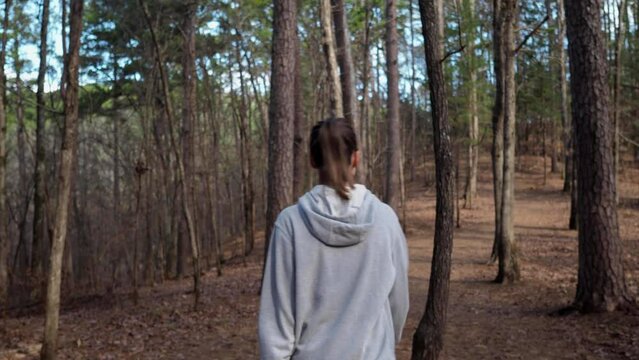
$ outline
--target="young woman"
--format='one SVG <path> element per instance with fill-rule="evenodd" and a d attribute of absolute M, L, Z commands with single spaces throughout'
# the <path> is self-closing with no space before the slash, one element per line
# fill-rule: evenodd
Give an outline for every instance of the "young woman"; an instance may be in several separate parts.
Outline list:
<path fill-rule="evenodd" d="M 310 142 L 311 165 L 318 171 L 320 184 L 301 197 L 296 204 L 282 211 L 273 228 L 262 287 L 259 321 L 259 335 L 261 359 L 314 359 L 331 360 L 354 359 L 395 359 L 395 345 L 399 342 L 408 310 L 408 281 L 407 277 L 408 257 L 405 238 L 395 212 L 362 185 L 354 183 L 354 176 L 360 157 L 355 132 L 345 119 L 330 119 L 318 123 L 311 131 Z"/>

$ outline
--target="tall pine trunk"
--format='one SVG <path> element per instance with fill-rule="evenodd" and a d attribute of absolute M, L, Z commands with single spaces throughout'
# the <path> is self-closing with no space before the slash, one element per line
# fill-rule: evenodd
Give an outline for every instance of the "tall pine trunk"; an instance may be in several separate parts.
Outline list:
<path fill-rule="evenodd" d="M 419 0 L 423 32 L 425 40 L 425 51 L 427 64 L 432 107 L 437 196 L 436 207 L 434 246 L 428 295 L 424 314 L 413 337 L 412 360 L 437 359 L 443 347 L 449 293 L 452 247 L 453 249 L 454 206 L 453 199 L 454 173 L 450 127 L 448 117 L 448 109 L 446 85 L 441 59 L 443 55 L 439 46 L 439 33 L 437 29 L 437 19 L 443 15 L 436 9 L 434 0 Z"/>
<path fill-rule="evenodd" d="M 83 0 L 72 0 L 70 15 L 69 54 L 65 60 L 66 76 L 66 89 L 64 101 L 64 129 L 62 145 L 60 153 L 60 160 L 55 218 L 52 237 L 52 243 L 47 286 L 46 307 L 46 315 L 44 333 L 44 339 L 41 351 L 41 358 L 49 360 L 56 359 L 60 301 L 60 290 L 63 254 L 66 240 L 73 171 L 77 149 L 77 141 L 79 106 L 79 54 L 82 29 Z"/>
<path fill-rule="evenodd" d="M 573 105 L 572 109 L 577 147 L 578 197 L 578 216 L 579 264 L 577 288 L 574 307 L 583 312 L 595 312 L 614 311 L 628 306 L 632 300 L 626 284 L 615 197 L 616 191 L 616 181 L 612 147 L 614 143 L 614 131 L 609 106 L 608 67 L 605 54 L 605 41 L 601 32 L 601 0 L 565 0 L 571 75 L 570 79 Z"/>
<path fill-rule="evenodd" d="M 269 135 L 268 172 L 265 256 L 268 252 L 271 232 L 276 219 L 280 212 L 292 202 L 293 172 L 293 129 L 295 114 L 294 94 L 295 88 L 295 54 L 297 31 L 297 0 L 273 0 L 273 29 L 270 102 L 269 109 Z M 324 15 L 330 16 L 330 12 Z"/>

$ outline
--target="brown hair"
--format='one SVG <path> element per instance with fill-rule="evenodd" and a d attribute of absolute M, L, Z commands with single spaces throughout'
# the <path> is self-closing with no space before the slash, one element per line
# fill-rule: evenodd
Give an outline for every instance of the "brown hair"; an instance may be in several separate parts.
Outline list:
<path fill-rule="evenodd" d="M 310 138 L 310 153 L 314 168 L 318 169 L 325 185 L 332 187 L 342 199 L 349 200 L 349 191 L 354 185 L 353 173 L 351 166 L 351 159 L 354 152 L 358 150 L 357 138 L 352 126 L 348 121 L 342 118 L 330 118 L 319 122 L 312 128 Z"/>

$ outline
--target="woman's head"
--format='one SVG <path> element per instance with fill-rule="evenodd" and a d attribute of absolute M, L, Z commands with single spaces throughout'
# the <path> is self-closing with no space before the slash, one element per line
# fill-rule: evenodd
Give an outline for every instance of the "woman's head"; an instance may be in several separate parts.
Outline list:
<path fill-rule="evenodd" d="M 345 199 L 349 199 L 349 190 L 354 186 L 354 171 L 359 161 L 359 156 L 357 138 L 352 126 L 344 118 L 330 118 L 316 124 L 311 131 L 310 140 L 310 149 L 311 163 L 314 168 L 318 169 L 321 182 L 335 189 L 341 198 Z"/>

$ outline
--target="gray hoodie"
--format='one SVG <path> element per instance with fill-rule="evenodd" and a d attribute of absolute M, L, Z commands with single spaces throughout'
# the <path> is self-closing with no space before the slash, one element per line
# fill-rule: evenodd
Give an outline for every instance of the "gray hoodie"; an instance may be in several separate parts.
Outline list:
<path fill-rule="evenodd" d="M 262 288 L 259 323 L 260 359 L 315 359 L 330 360 L 353 359 L 395 359 L 395 346 L 400 339 L 408 309 L 408 256 L 405 238 L 394 211 L 361 185 L 356 185 L 349 200 L 341 200 L 333 189 L 319 185 L 301 197 L 296 205 L 287 208 L 279 215 L 272 233 Z"/>

